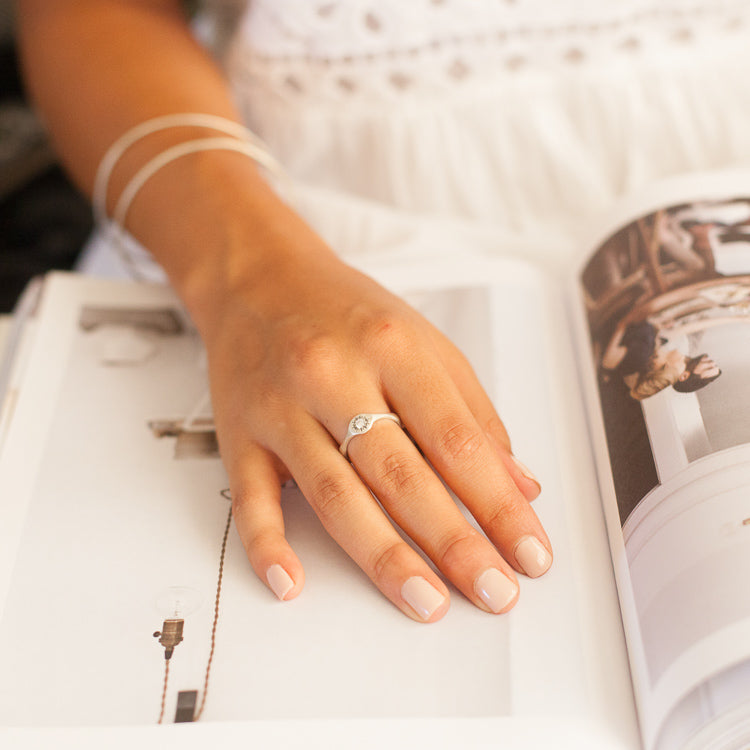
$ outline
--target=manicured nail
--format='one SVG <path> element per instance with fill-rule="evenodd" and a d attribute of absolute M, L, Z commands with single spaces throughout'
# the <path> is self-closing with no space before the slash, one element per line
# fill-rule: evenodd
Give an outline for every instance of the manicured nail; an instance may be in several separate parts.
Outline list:
<path fill-rule="evenodd" d="M 515 558 L 519 566 L 527 576 L 534 578 L 540 576 L 547 571 L 552 562 L 552 557 L 539 540 L 532 536 L 525 536 L 517 544 L 514 552 Z"/>
<path fill-rule="evenodd" d="M 512 459 L 519 469 L 524 477 L 530 480 L 536 484 L 541 488 L 541 485 L 539 481 L 526 465 L 521 462 L 517 457 L 511 454 Z"/>
<path fill-rule="evenodd" d="M 489 568 L 476 578 L 474 585 L 474 590 L 477 596 L 489 607 L 492 612 L 497 613 L 505 609 L 516 596 L 518 592 L 518 586 L 497 568 Z"/>
<path fill-rule="evenodd" d="M 285 597 L 294 586 L 294 581 L 280 564 L 274 564 L 267 569 L 266 574 L 266 578 L 270 587 L 279 600 L 283 601 Z"/>
<path fill-rule="evenodd" d="M 423 577 L 415 576 L 408 579 L 403 585 L 401 589 L 401 593 L 402 597 L 416 613 L 419 617 L 426 621 L 445 601 L 445 597 Z"/>

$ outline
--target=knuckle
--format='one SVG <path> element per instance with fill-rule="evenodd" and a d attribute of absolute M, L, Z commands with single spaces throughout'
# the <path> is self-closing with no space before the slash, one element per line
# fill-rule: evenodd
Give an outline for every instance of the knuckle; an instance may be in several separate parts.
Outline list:
<path fill-rule="evenodd" d="M 329 382 L 341 372 L 344 361 L 344 356 L 338 343 L 333 336 L 326 334 L 317 334 L 297 338 L 290 346 L 291 367 L 294 375 L 300 380 L 319 386 L 323 383 Z"/>
<path fill-rule="evenodd" d="M 241 529 L 244 543 L 254 546 L 273 536 L 273 532 L 271 528 L 264 524 L 259 523 L 259 514 L 254 512 L 257 505 L 258 496 L 246 490 L 239 490 L 231 493 L 232 516 L 239 530 Z"/>
<path fill-rule="evenodd" d="M 388 577 L 389 571 L 400 567 L 399 562 L 404 561 L 409 549 L 405 542 L 401 541 L 396 541 L 379 548 L 374 551 L 369 562 L 369 568 L 373 581 L 377 583 L 383 583 Z"/>
<path fill-rule="evenodd" d="M 319 516 L 326 519 L 335 517 L 349 501 L 351 497 L 350 487 L 345 480 L 327 471 L 320 473 L 313 478 L 309 498 Z"/>
<path fill-rule="evenodd" d="M 484 436 L 476 429 L 462 422 L 454 422 L 440 431 L 438 439 L 438 450 L 441 455 L 447 457 L 450 461 L 466 463 L 476 461 L 479 456 L 484 445 Z"/>
<path fill-rule="evenodd" d="M 250 494 L 241 492 L 232 495 L 232 517 L 243 544 L 251 559 L 266 550 L 273 547 L 278 539 L 278 531 L 267 524 L 261 523 L 258 514 L 254 513 L 253 505 L 254 501 Z"/>
<path fill-rule="evenodd" d="M 451 535 L 447 536 L 443 541 L 438 550 L 436 562 L 441 569 L 451 569 L 457 566 L 465 563 L 472 548 L 476 545 L 480 538 L 479 533 L 472 528 L 464 530 L 460 530 Z"/>
<path fill-rule="evenodd" d="M 367 343 L 368 347 L 373 349 L 384 356 L 408 349 L 411 345 L 412 337 L 411 328 L 402 316 L 390 310 L 372 312 L 361 324 L 361 340 Z"/>
<path fill-rule="evenodd" d="M 230 495 L 231 499 L 232 513 L 233 518 L 237 521 L 244 517 L 252 502 L 252 494 L 244 490 L 240 489 L 238 490 L 233 490 Z"/>
<path fill-rule="evenodd" d="M 278 532 L 267 527 L 252 529 L 244 541 L 246 547 L 254 551 L 259 551 L 271 548 L 275 545 L 278 540 L 279 536 Z"/>
<path fill-rule="evenodd" d="M 379 481 L 385 494 L 401 495 L 418 493 L 426 489 L 427 479 L 425 475 L 425 470 L 420 461 L 403 451 L 397 451 L 386 456 L 382 463 L 382 468 Z"/>
<path fill-rule="evenodd" d="M 521 506 L 518 501 L 517 492 L 513 487 L 508 486 L 499 491 L 493 499 L 491 505 L 491 509 L 483 520 L 483 526 L 485 530 L 491 533 L 496 532 L 506 526 L 511 525 L 519 518 L 522 513 Z"/>

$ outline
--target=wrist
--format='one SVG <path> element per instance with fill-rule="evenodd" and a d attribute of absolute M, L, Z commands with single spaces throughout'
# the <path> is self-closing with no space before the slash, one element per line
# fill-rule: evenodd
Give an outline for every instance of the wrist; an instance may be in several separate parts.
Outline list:
<path fill-rule="evenodd" d="M 284 203 L 260 174 L 251 160 L 241 154 L 221 152 L 207 152 L 191 155 L 166 167 L 143 187 L 133 204 L 127 226 L 150 250 L 163 267 L 202 333 L 216 324 L 225 302 L 239 295 L 260 303 L 263 297 L 273 296 L 275 288 L 310 263 L 322 264 L 326 259 L 340 262 L 319 236 L 291 209 Z"/>
<path fill-rule="evenodd" d="M 240 306 L 246 311 L 262 316 L 264 311 L 271 310 L 279 300 L 289 296 L 288 289 L 298 280 L 310 275 L 313 265 L 319 266 L 329 259 L 339 262 L 324 242 L 296 217 L 286 217 L 286 223 L 280 221 L 281 217 L 264 217 L 263 224 L 245 223 L 225 226 L 212 237 L 210 249 L 199 255 L 196 261 L 184 267 L 172 280 L 173 285 L 186 306 L 204 339 L 222 325 L 229 311 Z M 294 227 L 289 224 L 298 222 L 300 226 Z"/>

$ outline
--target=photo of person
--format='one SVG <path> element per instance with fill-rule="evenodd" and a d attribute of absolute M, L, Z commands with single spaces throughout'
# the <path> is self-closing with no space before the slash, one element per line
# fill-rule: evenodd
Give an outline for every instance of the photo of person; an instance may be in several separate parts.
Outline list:
<path fill-rule="evenodd" d="M 670 386 L 677 392 L 690 393 L 704 387 L 719 377 L 721 371 L 713 360 L 705 353 L 692 357 L 671 346 L 668 338 L 664 337 L 656 326 L 647 320 L 636 323 L 620 322 L 602 358 L 601 364 L 605 379 L 618 373 L 630 390 L 629 395 L 638 401 L 653 395 Z"/>
<path fill-rule="evenodd" d="M 606 240 L 588 262 L 581 277 L 589 327 L 592 353 L 598 375 L 599 394 L 620 515 L 623 525 L 636 506 L 680 468 L 722 449 L 750 442 L 748 430 L 716 428 L 709 440 L 707 425 L 716 423 L 711 414 L 725 411 L 727 403 L 740 410 L 746 397 L 736 382 L 750 374 L 750 366 L 739 354 L 745 350 L 750 310 L 750 198 L 677 204 L 635 219 Z M 675 425 L 667 431 L 664 424 Z"/>
<path fill-rule="evenodd" d="M 741 632 L 750 620 L 750 601 L 737 594 L 737 579 L 724 572 L 750 570 L 748 527 L 750 472 L 750 269 L 750 198 L 675 204 L 636 218 L 610 236 L 590 259 L 581 276 L 592 360 L 597 377 L 597 392 L 612 480 L 604 492 L 613 493 L 619 515 L 611 532 L 622 543 L 647 678 L 655 692 L 702 664 L 714 650 L 716 633 Z M 686 712 L 696 708 L 686 699 Z"/>

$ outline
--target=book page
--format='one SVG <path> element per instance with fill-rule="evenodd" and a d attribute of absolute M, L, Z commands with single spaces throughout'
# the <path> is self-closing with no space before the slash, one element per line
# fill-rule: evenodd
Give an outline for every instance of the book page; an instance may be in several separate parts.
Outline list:
<path fill-rule="evenodd" d="M 741 665 L 750 659 L 750 603 L 744 583 L 750 571 L 750 233 L 750 175 L 730 174 L 672 183 L 626 207 L 616 225 L 586 262 L 577 281 L 577 293 L 582 302 L 581 325 L 586 331 L 580 342 L 612 545 L 644 732 L 648 747 L 677 748 L 712 719 L 750 699 L 750 671 Z M 719 700 L 722 672 L 730 675 L 734 688 Z M 681 719 L 664 722 L 682 700 Z M 706 690 L 718 696 L 713 704 Z"/>
<path fill-rule="evenodd" d="M 637 744 L 629 679 L 591 464 L 571 459 L 578 472 L 574 495 L 557 451 L 573 431 L 583 440 L 580 403 L 562 436 L 550 420 L 561 410 L 558 390 L 547 383 L 552 354 L 548 325 L 561 317 L 544 281 L 524 267 L 462 264 L 462 268 L 434 266 L 406 296 L 462 345 L 504 415 L 519 455 L 532 464 L 546 489 L 535 505 L 555 544 L 556 565 L 542 580 L 522 580 L 522 601 L 510 615 L 493 618 L 452 592 L 452 609 L 442 621 L 429 627 L 412 622 L 390 605 L 327 535 L 296 488 L 286 487 L 283 499 L 288 538 L 306 566 L 306 590 L 293 602 L 281 603 L 256 579 L 228 517 L 227 480 L 215 447 L 202 346 L 172 294 L 164 288 L 54 276 L 46 288 L 32 356 L 0 464 L 0 727 L 3 747 L 32 747 L 54 734 L 56 746 L 85 746 L 123 735 L 160 749 L 169 738 L 184 747 L 241 733 L 249 741 L 268 742 L 283 736 L 288 747 L 350 747 L 353 734 L 359 746 L 411 745 L 419 738 L 437 746 L 482 746 L 490 736 L 513 738 L 515 747 L 535 747 L 555 739 L 558 747 L 635 748 Z M 206 703 L 197 733 L 154 726 L 161 712 L 171 725 L 186 694 Z M 185 621 L 166 673 L 164 636 L 169 618 Z M 207 692 L 204 688 L 209 657 L 213 653 Z"/>

